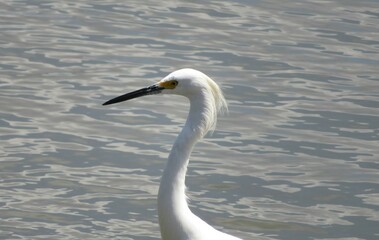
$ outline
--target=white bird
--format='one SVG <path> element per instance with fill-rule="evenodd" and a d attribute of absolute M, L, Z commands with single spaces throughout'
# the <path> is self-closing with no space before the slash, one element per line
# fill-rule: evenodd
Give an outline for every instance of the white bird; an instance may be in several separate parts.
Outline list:
<path fill-rule="evenodd" d="M 193 69 L 182 69 L 173 72 L 154 85 L 131 92 L 107 101 L 102 105 L 107 105 L 116 103 L 147 95 L 158 94 L 174 94 L 181 95 L 188 98 L 190 102 L 190 110 L 185 125 L 176 140 L 169 155 L 167 164 L 160 182 L 158 198 L 158 213 L 162 240 L 236 240 L 240 239 L 217 230 L 191 212 L 188 206 L 185 191 L 185 178 L 190 155 L 195 144 L 199 140 L 209 131 L 214 129 L 217 119 L 218 112 L 227 109 L 226 101 L 219 86 L 210 78 L 203 73 Z"/>

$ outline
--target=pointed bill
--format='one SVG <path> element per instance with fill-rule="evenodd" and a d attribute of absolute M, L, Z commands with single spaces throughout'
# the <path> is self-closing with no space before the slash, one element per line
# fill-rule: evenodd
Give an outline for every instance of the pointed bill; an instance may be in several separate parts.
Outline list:
<path fill-rule="evenodd" d="M 158 94 L 165 88 L 158 85 L 159 84 L 154 84 L 154 85 L 137 90 L 114 98 L 102 104 L 104 105 L 108 105 L 117 103 L 140 97 L 148 95 Z"/>

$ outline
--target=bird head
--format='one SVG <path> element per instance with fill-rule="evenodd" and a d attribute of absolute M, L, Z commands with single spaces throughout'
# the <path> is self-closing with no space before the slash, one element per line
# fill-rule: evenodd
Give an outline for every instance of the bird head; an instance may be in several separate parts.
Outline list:
<path fill-rule="evenodd" d="M 148 95 L 161 94 L 170 94 L 181 95 L 189 98 L 191 102 L 201 101 L 206 109 L 206 126 L 207 124 L 206 131 L 214 129 L 217 117 L 217 113 L 221 111 L 227 110 L 227 104 L 220 88 L 214 81 L 202 72 L 192 69 L 185 68 L 187 69 L 181 69 L 173 72 L 158 82 L 152 85 L 114 98 L 104 103 L 103 105 L 108 105 Z"/>
<path fill-rule="evenodd" d="M 213 80 L 203 73 L 197 70 L 186 68 L 172 72 L 164 78 L 158 82 L 150 86 L 119 96 L 108 101 L 102 105 L 108 105 L 117 103 L 148 95 L 161 94 L 170 94 L 181 95 L 190 98 L 195 97 L 199 94 L 205 94 L 212 99 L 215 103 L 215 109 L 220 110 L 227 107 L 225 99 L 220 88 Z"/>

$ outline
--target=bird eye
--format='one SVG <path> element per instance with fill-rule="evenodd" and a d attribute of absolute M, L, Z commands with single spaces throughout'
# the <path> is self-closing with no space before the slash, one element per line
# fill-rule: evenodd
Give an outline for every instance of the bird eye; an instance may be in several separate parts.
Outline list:
<path fill-rule="evenodd" d="M 171 85 L 175 87 L 178 85 L 178 81 L 177 80 L 173 80 L 172 82 L 171 80 Z"/>
<path fill-rule="evenodd" d="M 160 87 L 162 87 L 166 89 L 172 89 L 176 88 L 177 84 L 178 86 L 178 81 L 176 80 L 170 80 L 166 81 L 163 81 L 158 83 Z"/>

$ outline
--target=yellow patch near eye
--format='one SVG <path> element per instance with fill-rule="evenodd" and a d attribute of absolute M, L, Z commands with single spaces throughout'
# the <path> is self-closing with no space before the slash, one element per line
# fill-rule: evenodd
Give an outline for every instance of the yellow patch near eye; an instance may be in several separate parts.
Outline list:
<path fill-rule="evenodd" d="M 164 87 L 166 89 L 173 89 L 178 85 L 178 81 L 176 80 L 171 80 L 167 81 L 161 82 L 159 84 L 160 87 Z"/>

